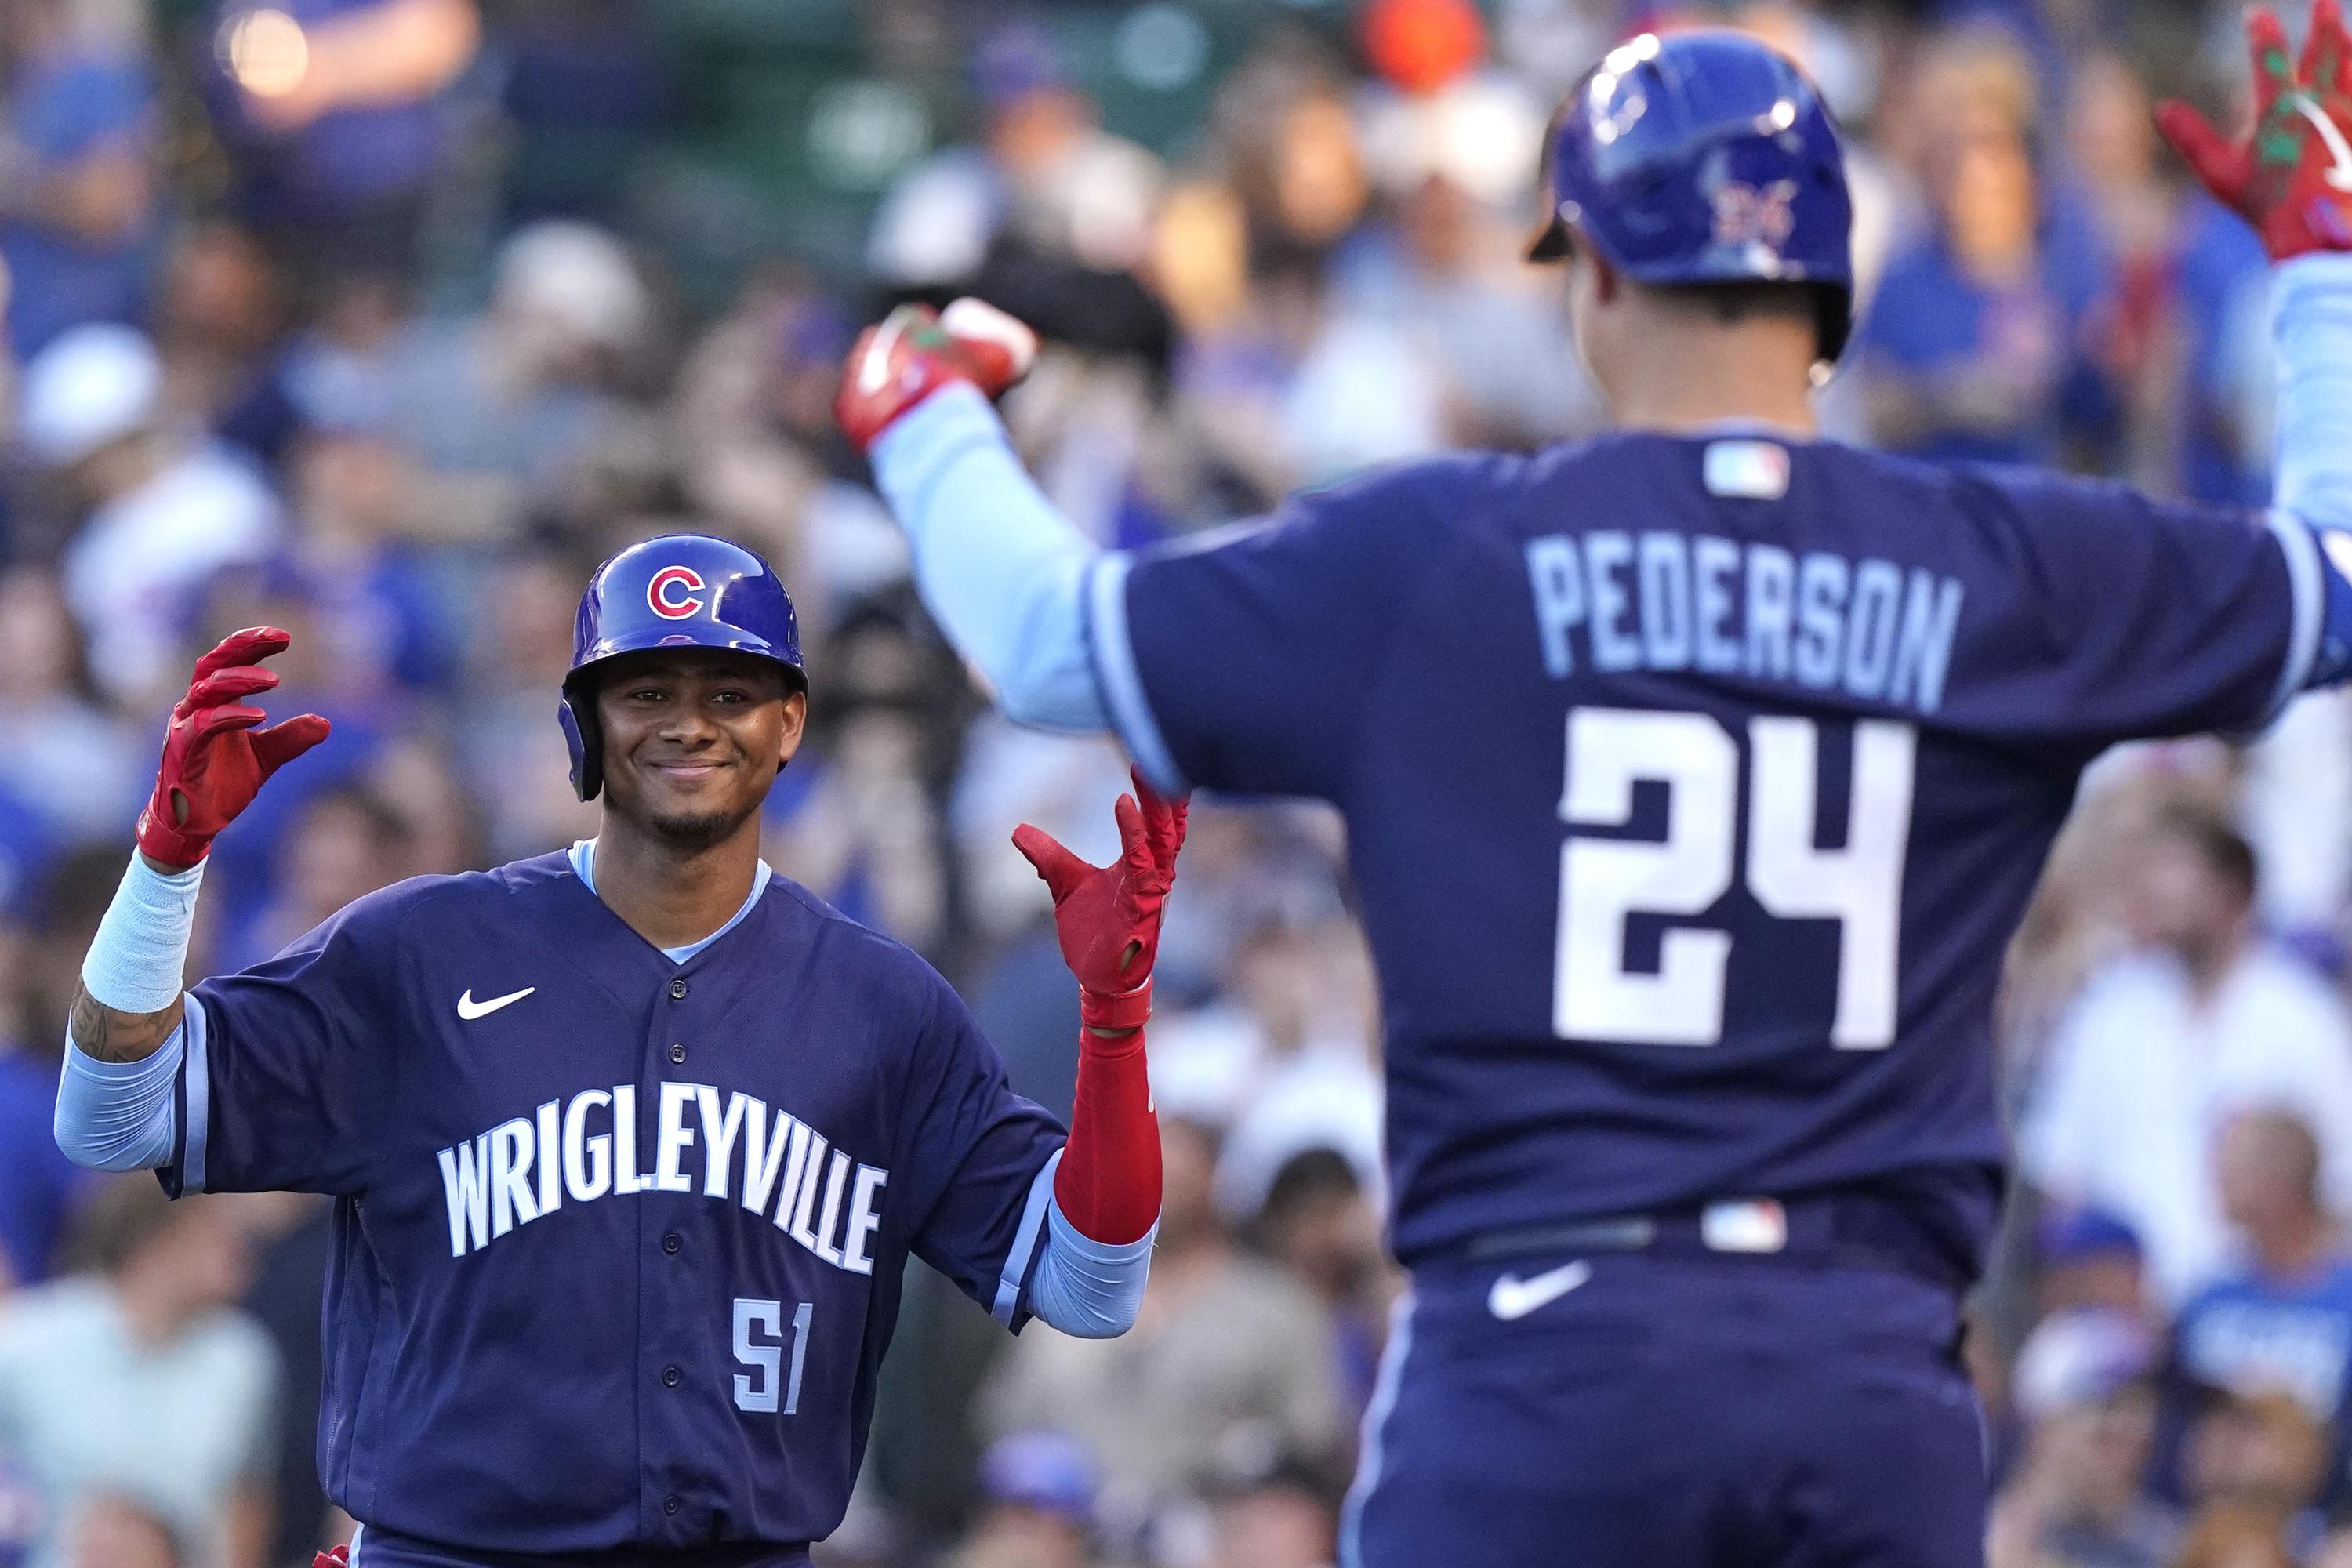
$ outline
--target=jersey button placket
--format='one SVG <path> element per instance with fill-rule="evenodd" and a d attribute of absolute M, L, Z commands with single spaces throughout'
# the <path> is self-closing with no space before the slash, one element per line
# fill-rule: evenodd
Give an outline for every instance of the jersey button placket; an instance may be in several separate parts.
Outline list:
<path fill-rule="evenodd" d="M 682 1000 L 688 995 L 689 989 L 688 981 L 681 976 L 671 981 L 668 989 L 669 994 L 673 1000 Z"/>
<path fill-rule="evenodd" d="M 681 1043 L 673 1043 L 668 1048 L 668 1058 L 673 1065 L 683 1065 L 687 1059 L 688 1054 L 687 1047 Z"/>
<path fill-rule="evenodd" d="M 682 1238 L 676 1231 L 665 1235 L 662 1240 L 663 1250 L 667 1254 L 675 1255 L 681 1251 L 683 1244 Z"/>
<path fill-rule="evenodd" d="M 677 1366 L 672 1365 L 665 1368 L 661 1375 L 664 1386 L 669 1388 L 677 1388 L 682 1380 L 682 1372 Z"/>

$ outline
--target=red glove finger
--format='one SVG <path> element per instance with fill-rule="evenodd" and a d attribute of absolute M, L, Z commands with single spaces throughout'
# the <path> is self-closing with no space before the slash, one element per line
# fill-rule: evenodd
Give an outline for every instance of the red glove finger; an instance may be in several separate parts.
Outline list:
<path fill-rule="evenodd" d="M 329 721 L 318 714 L 305 713 L 254 733 L 250 742 L 264 781 L 287 763 L 324 741 L 331 731 Z"/>
<path fill-rule="evenodd" d="M 273 628 L 251 628 L 232 635 L 198 660 L 188 691 L 175 707 L 167 730 L 156 784 L 135 828 L 140 849 L 157 863 L 181 868 L 203 860 L 215 837 L 248 806 L 264 782 L 278 768 L 327 736 L 329 724 L 317 715 L 303 715 L 266 731 L 257 729 L 268 715 L 242 699 L 276 688 L 278 678 L 251 662 L 283 650 L 291 641 L 286 633 Z"/>
<path fill-rule="evenodd" d="M 1014 829 L 1013 843 L 1045 882 L 1056 906 L 1071 895 L 1084 879 L 1096 870 L 1044 831 L 1024 823 Z"/>
<path fill-rule="evenodd" d="M 2254 79 L 2255 102 L 2258 118 L 2265 118 L 2283 97 L 2294 91 L 2297 84 L 2285 31 L 2277 16 L 2266 7 L 2255 6 L 2246 13 L 2245 25 Z"/>
<path fill-rule="evenodd" d="M 1039 345 L 1034 331 L 1013 316 L 978 299 L 967 297 L 951 301 L 939 318 L 939 326 L 945 331 L 982 390 L 992 397 L 1001 395 L 1025 376 L 1034 364 Z"/>
<path fill-rule="evenodd" d="M 280 682 L 277 673 L 252 666 L 236 666 L 220 670 L 199 679 L 191 688 L 175 711 L 192 713 L 202 708 L 235 700 L 276 688 Z"/>
<path fill-rule="evenodd" d="M 226 731 L 250 729 L 261 723 L 267 717 L 266 712 L 258 708 L 236 704 L 219 704 L 197 710 L 184 723 L 184 729 L 199 742 Z"/>
<path fill-rule="evenodd" d="M 2294 71 L 2297 81 L 2325 90 L 2332 90 L 2336 73 L 2336 52 L 2334 46 L 2342 34 L 2341 14 L 2329 15 L 2335 9 L 2330 0 L 2315 0 L 2305 34 L 2305 45 Z"/>
<path fill-rule="evenodd" d="M 1155 862 L 1172 878 L 1175 862 L 1185 835 L 1188 811 L 1187 798 L 1181 796 L 1171 800 L 1158 795 L 1138 770 L 1130 769 L 1130 778 L 1141 807 L 1146 832 L 1150 843 Z"/>
<path fill-rule="evenodd" d="M 197 660 L 192 678 L 192 685 L 217 670 L 233 666 L 248 665 L 283 651 L 290 645 L 290 635 L 275 627 L 253 627 L 234 632 Z"/>
<path fill-rule="evenodd" d="M 1131 888 L 1163 893 L 1169 879 L 1160 866 L 1147 832 L 1141 809 L 1133 795 L 1122 795 L 1114 805 L 1115 817 L 1121 841 L 1121 868 Z"/>
<path fill-rule="evenodd" d="M 1123 854 L 1109 867 L 1097 868 L 1084 862 L 1039 829 L 1024 823 L 1013 835 L 1015 846 L 1039 871 L 1053 894 L 1057 938 L 1065 959 L 1081 986 L 1081 1013 L 1091 1027 L 1108 1030 L 1139 1027 L 1149 1015 L 1150 975 L 1156 955 L 1161 912 L 1174 873 L 1158 864 L 1139 803 L 1122 795 L 1118 806 Z"/>
<path fill-rule="evenodd" d="M 957 323 L 953 329 L 924 306 L 904 305 L 856 339 L 845 362 L 835 403 L 835 420 L 862 452 L 898 418 L 945 385 L 972 384 L 992 398 L 1025 374 L 1034 355 L 1034 335 L 1014 320 L 977 300 L 963 300 L 950 307 Z"/>
<path fill-rule="evenodd" d="M 2250 147 L 2234 143 L 2215 130 L 2200 112 L 2184 101 L 2168 100 L 2156 110 L 2156 121 L 2162 136 L 2178 151 L 2200 180 L 2222 203 L 2242 211 L 2253 164 Z"/>

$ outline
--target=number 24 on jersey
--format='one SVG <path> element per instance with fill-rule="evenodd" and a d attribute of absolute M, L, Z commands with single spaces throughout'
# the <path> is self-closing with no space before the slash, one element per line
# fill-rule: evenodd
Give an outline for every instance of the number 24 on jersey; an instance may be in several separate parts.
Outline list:
<path fill-rule="evenodd" d="M 1680 1046 L 1714 1046 L 1724 1037 L 1726 976 L 1734 934 L 1696 924 L 1664 931 L 1655 973 L 1629 972 L 1624 960 L 1628 915 L 1704 916 L 1733 888 L 1742 748 L 1716 719 L 1693 712 L 1581 708 L 1568 716 L 1566 779 L 1559 816 L 1573 828 L 1622 827 L 1632 817 L 1636 783 L 1663 783 L 1668 793 L 1666 836 L 1659 842 L 1573 836 L 1563 845 L 1553 1000 L 1553 1032 L 1564 1038 Z M 1763 911 L 1780 919 L 1835 919 L 1840 926 L 1837 1001 L 1829 1043 L 1843 1049 L 1884 1049 L 1895 1037 L 1902 882 L 1911 810 L 1916 731 L 1906 723 L 1864 720 L 1853 724 L 1850 817 L 1843 848 L 1815 847 L 1820 728 L 1811 719 L 1760 715 L 1749 720 L 1746 886 Z"/>

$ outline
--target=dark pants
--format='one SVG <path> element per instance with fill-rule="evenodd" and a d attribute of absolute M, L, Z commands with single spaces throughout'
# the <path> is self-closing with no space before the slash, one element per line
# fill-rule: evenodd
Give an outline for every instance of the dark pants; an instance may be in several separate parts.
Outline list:
<path fill-rule="evenodd" d="M 1342 1531 L 1342 1568 L 1982 1568 L 1986 1495 L 1981 1416 L 1957 1353 L 1957 1307 L 1948 1292 L 1904 1274 L 1867 1268 L 1806 1267 L 1779 1259 L 1593 1255 L 1589 1278 L 1536 1308 L 1525 1304 L 1569 1256 L 1418 1268 L 1367 1423 L 1362 1465 Z"/>

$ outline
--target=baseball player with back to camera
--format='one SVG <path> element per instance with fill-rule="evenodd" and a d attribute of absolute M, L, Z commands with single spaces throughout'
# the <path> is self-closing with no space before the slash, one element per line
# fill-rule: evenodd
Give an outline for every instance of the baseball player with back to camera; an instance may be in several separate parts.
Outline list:
<path fill-rule="evenodd" d="M 1391 1343 L 1343 1529 L 1342 1561 L 1369 1568 L 1845 1564 L 1951 1568 L 1981 1562 L 1985 1482 L 1979 1411 L 1955 1353 L 1958 1297 L 1979 1273 L 2004 1184 L 1990 1017 L 2003 954 L 2089 758 L 2119 739 L 2258 728 L 2298 691 L 2352 674 L 2352 55 L 2333 0 L 2321 0 L 2299 61 L 2268 13 L 2251 18 L 2259 124 L 2241 142 L 2168 105 L 2161 124 L 2209 186 L 2259 228 L 2273 258 L 2280 356 L 2278 509 L 2266 515 L 2168 505 L 2120 488 L 2025 470 L 1933 467 L 1820 440 L 1809 392 L 1851 324 L 1850 207 L 1838 139 L 1815 88 L 1776 52 L 1728 31 L 1634 37 L 1579 84 L 1547 133 L 1547 223 L 1531 258 L 1562 264 L 1574 336 L 1617 429 L 1530 457 L 1449 456 L 1293 499 L 1269 525 L 1139 553 L 1099 552 L 1028 481 L 984 395 L 1023 330 L 982 306 L 896 314 L 853 347 L 837 410 L 910 535 L 926 598 L 1014 719 L 1070 731 L 1114 730 L 1155 786 L 1320 797 L 1341 809 L 1385 1005 L 1393 1246 L 1414 1280 Z"/>
<path fill-rule="evenodd" d="M 324 1307 L 326 1363 L 318 1454 L 327 1494 L 362 1524 L 352 1556 L 363 1568 L 800 1564 L 844 1515 L 911 1251 L 1016 1331 L 1033 1315 L 1073 1334 L 1114 1335 L 1132 1323 L 1160 1208 L 1160 1152 L 1141 1054 L 1160 912 L 1184 830 L 1183 806 L 1150 792 L 1118 805 L 1123 858 L 1096 869 L 1029 826 L 1014 838 L 1048 883 L 1085 1021 L 1072 1129 L 1017 1095 L 955 994 L 912 952 L 845 919 L 759 859 L 759 807 L 801 742 L 807 697 L 792 605 L 766 562 L 722 539 L 677 534 L 635 544 L 600 567 L 583 596 L 562 706 L 579 795 L 604 800 L 597 837 L 485 873 L 419 879 L 369 895 L 263 965 L 180 988 L 207 846 L 279 768 L 328 732 L 311 714 L 257 729 L 283 632 L 240 631 L 204 658 L 172 721 L 137 852 L 84 965 L 57 1115 L 58 1142 L 81 1163 L 112 1170 L 155 1167 L 170 1192 L 299 1189 L 338 1198 Z"/>

